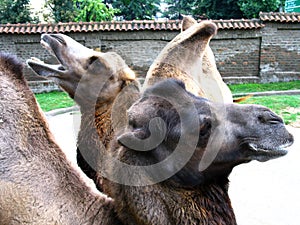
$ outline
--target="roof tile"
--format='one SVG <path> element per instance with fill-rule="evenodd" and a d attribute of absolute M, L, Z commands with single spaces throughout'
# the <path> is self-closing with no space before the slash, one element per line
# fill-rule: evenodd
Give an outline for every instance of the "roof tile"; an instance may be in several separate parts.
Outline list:
<path fill-rule="evenodd" d="M 266 13 L 262 12 L 258 15 L 260 16 L 260 20 L 264 21 L 283 22 L 300 22 L 300 13 L 288 13 L 272 12 Z"/>
<path fill-rule="evenodd" d="M 23 33 L 33 34 L 49 33 L 53 33 L 83 32 L 104 31 L 121 31 L 144 30 L 181 30 L 181 20 L 170 20 L 161 22 L 151 20 L 149 21 L 135 21 L 124 21 L 102 22 L 75 22 L 51 24 L 41 24 L 43 23 L 35 24 L 0 24 L 0 33 L 16 33 L 14 34 Z M 250 20 L 245 19 L 235 20 L 211 20 L 216 24 L 219 29 L 257 29 L 265 26 L 262 21 L 270 21 L 277 20 L 283 22 L 290 21 L 294 22 L 296 21 L 300 22 L 300 14 L 292 14 L 288 15 L 284 14 L 279 15 L 270 13 L 260 13 L 260 20 L 256 19 Z M 277 15 L 276 18 L 273 16 Z"/>

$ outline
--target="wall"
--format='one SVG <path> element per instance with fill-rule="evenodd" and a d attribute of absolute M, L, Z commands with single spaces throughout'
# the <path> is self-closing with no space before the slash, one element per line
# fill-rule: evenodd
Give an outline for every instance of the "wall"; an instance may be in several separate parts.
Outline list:
<path fill-rule="evenodd" d="M 220 29 L 210 44 L 214 52 L 218 68 L 224 79 L 228 83 L 259 82 L 271 82 L 295 80 L 300 78 L 300 24 L 296 23 L 264 22 L 265 27 L 257 29 Z M 157 30 L 155 31 L 143 30 L 141 31 L 114 31 L 90 32 L 86 33 L 80 32 L 71 32 L 67 34 L 87 47 L 104 51 L 115 51 L 121 55 L 129 65 L 136 71 L 139 76 L 144 77 L 150 65 L 165 45 L 177 35 L 179 31 L 165 30 Z M 48 63 L 56 63 L 56 59 L 40 46 L 40 34 L 8 34 L 0 33 L 0 50 L 13 53 L 25 61 L 31 57 L 37 57 Z M 41 80 L 27 67 L 25 73 L 27 78 L 31 81 Z"/>
<path fill-rule="evenodd" d="M 300 79 L 300 28 L 299 23 L 294 24 L 268 23 L 264 30 L 261 46 L 260 69 L 261 82 L 278 81 L 287 81 L 293 79 Z"/>

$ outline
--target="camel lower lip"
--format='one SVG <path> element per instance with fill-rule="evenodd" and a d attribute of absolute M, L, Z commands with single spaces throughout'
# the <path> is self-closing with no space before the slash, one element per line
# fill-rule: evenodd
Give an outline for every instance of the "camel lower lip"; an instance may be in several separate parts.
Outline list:
<path fill-rule="evenodd" d="M 254 144 L 249 144 L 250 149 L 254 154 L 254 158 L 259 161 L 263 161 L 262 162 L 272 159 L 274 159 L 285 155 L 289 152 L 285 148 L 291 145 L 289 144 L 285 144 L 280 146 L 276 148 L 265 148 L 257 146 Z"/>
<path fill-rule="evenodd" d="M 27 64 L 38 74 L 41 76 L 46 77 L 55 77 L 64 72 L 67 70 L 64 66 L 60 64 L 54 65 L 47 64 L 40 60 L 36 58 L 32 58 L 34 59 L 27 60 Z M 48 69 L 45 69 L 46 68 Z"/>

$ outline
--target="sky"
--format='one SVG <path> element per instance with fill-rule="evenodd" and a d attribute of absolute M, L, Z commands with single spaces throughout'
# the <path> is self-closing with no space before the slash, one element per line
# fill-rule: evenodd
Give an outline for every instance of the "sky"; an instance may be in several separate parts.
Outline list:
<path fill-rule="evenodd" d="M 35 9 L 39 10 L 44 4 L 45 1 L 43 0 L 30 0 L 31 6 Z"/>

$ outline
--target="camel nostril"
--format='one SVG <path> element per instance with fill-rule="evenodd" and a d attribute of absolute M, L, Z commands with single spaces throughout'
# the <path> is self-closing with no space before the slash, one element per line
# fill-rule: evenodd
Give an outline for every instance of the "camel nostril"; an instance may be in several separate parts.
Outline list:
<path fill-rule="evenodd" d="M 262 115 L 260 115 L 259 114 L 258 119 L 261 123 L 276 124 L 282 124 L 283 122 L 282 118 L 281 118 L 272 112 L 266 112 Z"/>
<path fill-rule="evenodd" d="M 272 119 L 267 121 L 268 123 L 273 124 L 279 124 L 283 123 L 282 119 L 280 118 L 276 119 Z"/>
<path fill-rule="evenodd" d="M 50 34 L 50 38 L 51 37 L 55 39 L 60 43 L 64 45 L 66 45 L 66 43 L 63 37 L 60 36 L 55 34 Z"/>
<path fill-rule="evenodd" d="M 289 136 L 289 139 L 288 139 L 290 143 L 294 143 L 294 137 L 291 133 Z"/>
<path fill-rule="evenodd" d="M 263 123 L 265 123 L 265 120 L 263 116 L 261 115 L 259 115 L 258 118 L 259 121 Z"/>

